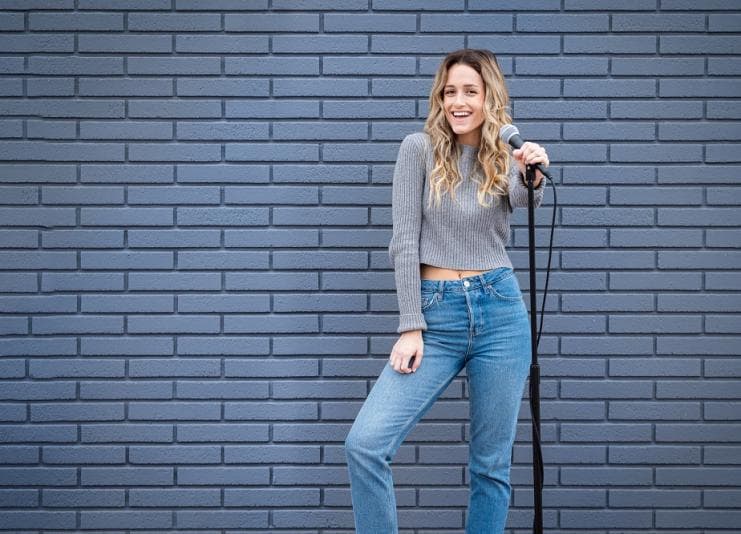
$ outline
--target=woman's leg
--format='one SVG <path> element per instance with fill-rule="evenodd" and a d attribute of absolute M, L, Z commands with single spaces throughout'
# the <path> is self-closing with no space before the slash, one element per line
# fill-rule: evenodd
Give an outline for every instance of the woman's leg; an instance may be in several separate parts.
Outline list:
<path fill-rule="evenodd" d="M 415 373 L 403 374 L 397 372 L 387 363 L 360 410 L 345 440 L 345 449 L 351 485 L 351 493 L 356 530 L 356 534 L 396 534 L 398 530 L 396 503 L 390 462 L 404 439 L 462 368 L 465 345 L 459 351 L 451 350 L 450 343 L 445 344 L 435 341 L 439 337 L 429 332 L 423 332 L 424 343 L 422 363 Z"/>
<path fill-rule="evenodd" d="M 524 302 L 515 296 L 520 294 L 515 275 L 495 283 L 487 289 L 485 299 L 480 301 L 484 328 L 476 338 L 466 369 L 469 388 L 470 418 L 469 470 L 470 476 L 470 493 L 466 534 L 500 534 L 504 532 L 508 512 L 511 488 L 509 478 L 512 448 L 515 437 L 518 414 L 531 359 L 531 346 L 529 322 Z"/>

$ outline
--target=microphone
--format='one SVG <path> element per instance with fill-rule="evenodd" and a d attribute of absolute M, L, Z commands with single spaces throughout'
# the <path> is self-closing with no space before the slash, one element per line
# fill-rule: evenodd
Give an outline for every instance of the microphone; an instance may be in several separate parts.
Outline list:
<path fill-rule="evenodd" d="M 519 150 L 524 143 L 524 141 L 519 134 L 517 127 L 511 124 L 505 124 L 500 129 L 500 139 L 504 142 Z M 550 179 L 552 178 L 549 173 L 540 163 L 536 163 L 534 166 L 544 175 Z"/>

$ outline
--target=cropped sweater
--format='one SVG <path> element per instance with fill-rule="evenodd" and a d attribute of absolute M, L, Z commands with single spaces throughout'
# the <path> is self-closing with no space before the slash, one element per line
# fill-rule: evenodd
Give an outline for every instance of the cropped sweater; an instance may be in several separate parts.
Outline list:
<path fill-rule="evenodd" d="M 514 207 L 527 207 L 528 191 L 515 161 L 511 160 L 508 195 L 504 197 L 487 197 L 492 206 L 488 209 L 478 204 L 477 197 L 478 184 L 473 178 L 483 183 L 485 176 L 477 160 L 478 147 L 462 144 L 458 167 L 463 179 L 456 190 L 456 201 L 452 200 L 449 192 L 443 192 L 440 206 L 426 207 L 430 188 L 429 177 L 434 164 L 432 147 L 429 135 L 424 132 L 416 132 L 406 136 L 401 143 L 394 171 L 392 189 L 392 218 L 393 230 L 388 249 L 390 261 L 394 270 L 399 312 L 399 322 L 397 333 L 413 330 L 428 330 L 421 308 L 421 263 L 455 270 L 489 270 L 503 266 L 512 267 L 505 247 L 510 237 L 510 215 Z M 540 206 L 543 196 L 545 178 L 534 190 L 534 207 Z"/>

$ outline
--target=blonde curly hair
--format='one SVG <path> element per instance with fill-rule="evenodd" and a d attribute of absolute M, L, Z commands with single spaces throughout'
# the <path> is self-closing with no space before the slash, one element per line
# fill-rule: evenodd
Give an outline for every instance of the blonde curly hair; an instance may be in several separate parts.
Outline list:
<path fill-rule="evenodd" d="M 510 159 L 508 146 L 499 138 L 499 131 L 502 125 L 511 123 L 511 117 L 508 111 L 509 105 L 509 97 L 504 78 L 495 56 L 491 51 L 483 49 L 461 49 L 449 53 L 442 61 L 435 75 L 429 98 L 429 112 L 423 129 L 430 137 L 434 153 L 434 165 L 431 173 L 428 206 L 430 206 L 434 194 L 435 206 L 440 205 L 443 187 L 455 198 L 455 189 L 463 180 L 458 171 L 457 162 L 462 149 L 457 146 L 456 137 L 445 115 L 444 102 L 444 87 L 447 80 L 448 71 L 454 64 L 465 64 L 476 70 L 483 80 L 485 97 L 483 110 L 484 118 L 481 128 L 481 139 L 478 151 L 478 163 L 483 170 L 484 182 L 476 181 L 479 185 L 477 196 L 478 204 L 488 208 L 492 204 L 485 201 L 486 197 L 507 195 L 509 183 Z"/>

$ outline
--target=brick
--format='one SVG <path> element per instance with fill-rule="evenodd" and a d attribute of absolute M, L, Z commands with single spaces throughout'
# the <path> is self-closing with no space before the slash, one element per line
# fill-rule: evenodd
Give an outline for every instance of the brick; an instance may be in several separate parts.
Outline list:
<path fill-rule="evenodd" d="M 91 165 L 81 165 L 81 181 L 91 183 L 119 183 L 123 182 L 146 183 L 172 183 L 174 175 L 174 167 L 171 165 L 128 165 L 124 166 L 104 165 Z"/>
<path fill-rule="evenodd" d="M 521 101 L 514 102 L 514 115 L 518 119 L 556 119 L 568 117 L 571 119 L 590 119 L 607 118 L 607 109 L 605 103 L 599 101 L 563 102 L 559 102 L 540 100 L 530 100 L 526 105 Z"/>
<path fill-rule="evenodd" d="M 647 317 L 643 315 L 615 315 L 609 317 L 609 324 L 608 328 L 611 333 L 655 333 L 659 334 L 674 333 L 686 333 L 693 332 L 700 333 L 702 328 L 702 316 L 698 315 L 673 315 L 668 315 L 652 317 Z M 612 358 L 611 362 L 616 361 Z"/>
<path fill-rule="evenodd" d="M 180 77 L 176 80 L 177 94 L 185 96 L 230 96 L 239 97 L 246 94 L 267 96 L 269 94 L 268 89 L 268 80 L 254 79 L 235 79 L 200 77 L 194 78 Z M 290 80 L 273 80 L 274 94 L 279 94 L 278 88 L 279 82 L 287 82 Z M 302 87 L 311 87 L 313 81 L 309 79 L 301 79 Z M 299 94 L 302 96 L 310 96 L 305 92 Z"/>
<path fill-rule="evenodd" d="M 304 506 L 319 506 L 319 488 L 276 488 L 248 489 L 226 488 L 224 491 L 224 505 L 228 507 L 264 506 L 279 507 Z"/>
<path fill-rule="evenodd" d="M 82 34 L 78 36 L 78 47 L 80 52 L 132 53 L 170 53 L 173 49 L 171 36 L 165 35 L 127 35 L 105 34 Z"/>
<path fill-rule="evenodd" d="M 117 122 L 80 121 L 80 138 L 89 139 L 171 139 L 173 136 L 173 128 L 171 123 L 165 122 L 137 121 Z"/>
<path fill-rule="evenodd" d="M 129 318 L 128 323 L 129 332 L 136 334 L 147 333 L 155 334 L 168 333 L 218 333 L 220 329 L 220 322 L 218 317 L 214 316 L 200 316 L 194 315 L 183 317 L 162 318 L 143 315 Z"/>
<path fill-rule="evenodd" d="M 135 225 L 160 226 L 165 225 L 170 225 L 174 222 L 172 208 L 167 208 L 82 208 L 80 215 L 81 225 L 100 226 Z"/>
<path fill-rule="evenodd" d="M 656 83 L 652 80 L 570 80 L 564 80 L 563 92 L 564 96 L 575 97 L 652 97 L 656 95 Z"/>
<path fill-rule="evenodd" d="M 32 332 L 36 334 L 59 334 L 66 333 L 89 334 L 119 334 L 123 333 L 123 317 L 97 317 L 91 316 L 79 317 L 57 316 L 46 316 L 32 319 Z"/>
<path fill-rule="evenodd" d="M 526 57 L 522 57 L 517 59 L 515 72 L 519 75 L 575 75 L 579 76 L 592 75 L 606 75 L 608 70 L 607 58 L 561 57 L 546 58 Z"/>
<path fill-rule="evenodd" d="M 570 122 L 563 125 L 563 136 L 565 140 L 622 140 L 628 138 L 636 140 L 644 139 L 649 140 L 653 140 L 655 135 L 654 126 L 636 122 L 620 122 L 600 124 L 596 124 L 592 122 Z M 565 89 L 574 94 L 582 92 L 579 84 L 570 85 L 565 85 Z"/>
<path fill-rule="evenodd" d="M 106 78 L 86 77 L 78 79 L 79 93 L 82 96 L 171 96 L 173 93 L 173 84 L 171 80 L 166 78 Z"/>
<path fill-rule="evenodd" d="M 2 511 L 0 515 L 2 518 L 4 528 L 22 529 L 33 528 L 40 528 L 44 529 L 51 528 L 72 529 L 76 528 L 76 514 L 72 511 L 62 511 L 58 512 L 48 511 Z"/>
<path fill-rule="evenodd" d="M 172 386 L 171 382 L 163 381 L 148 381 L 121 381 L 117 382 L 99 381 L 87 381 L 80 384 L 80 399 L 95 399 L 99 400 L 108 399 L 172 399 Z"/>
<path fill-rule="evenodd" d="M 579 526 L 587 524 L 597 527 L 614 527 L 635 529 L 642 528 L 651 528 L 653 523 L 653 515 L 651 511 L 616 510 L 614 511 L 586 511 L 566 510 L 561 513 L 561 526 L 568 528 L 579 528 Z"/>
<path fill-rule="evenodd" d="M 255 58 L 245 57 L 225 57 L 225 74 L 232 75 L 244 74 L 257 75 L 319 75 L 319 64 L 318 59 L 314 58 L 278 57 L 270 57 L 269 59 L 264 57 Z"/>
<path fill-rule="evenodd" d="M 741 405 L 738 403 L 726 402 L 728 403 L 722 403 L 706 402 L 705 407 L 704 418 L 707 420 L 718 420 L 735 421 L 738 410 Z"/>
<path fill-rule="evenodd" d="M 730 355 L 734 353 L 738 346 L 739 338 L 715 336 L 704 336 L 701 338 L 685 336 L 665 336 L 657 340 L 657 354 L 723 354 Z"/>
<path fill-rule="evenodd" d="M 738 390 L 736 382 L 730 381 L 714 381 L 705 383 L 685 380 L 683 381 L 664 381 L 656 383 L 656 398 L 680 398 L 693 399 L 697 398 L 708 399 L 730 399 L 741 398 L 741 394 Z M 707 438 L 712 439 L 713 434 L 710 428 L 706 426 L 705 430 Z M 720 427 L 712 430 L 723 429 Z"/>
<path fill-rule="evenodd" d="M 734 3 L 726 0 L 711 0 L 701 5 L 701 6 L 685 0 L 662 0 L 662 9 L 667 10 L 715 10 L 734 9 Z"/>
<path fill-rule="evenodd" d="M 679 446 L 659 445 L 655 446 L 635 445 L 620 446 L 612 444 L 609 448 L 609 462 L 615 464 L 633 464 L 637 463 L 654 464 L 696 464 L 700 463 L 701 448 L 694 446 Z M 610 504 L 624 503 L 618 506 L 630 507 L 671 506 L 673 500 L 668 493 L 658 490 L 610 489 L 609 494 Z M 697 491 L 679 491 L 678 496 L 689 501 L 694 501 L 700 498 Z"/>
<path fill-rule="evenodd" d="M 159 291 L 168 290 L 219 290 L 221 286 L 220 276 L 216 273 L 167 273 L 157 274 L 133 273 L 137 276 L 131 276 L 130 281 L 130 288 L 140 290 L 154 290 Z"/>
<path fill-rule="evenodd" d="M 737 268 L 741 261 L 741 251 L 687 251 L 683 253 L 676 251 L 659 251 L 658 262 L 659 267 L 664 269 L 685 268 L 705 268 L 710 269 Z"/>
<path fill-rule="evenodd" d="M 94 378 L 106 377 L 111 378 L 115 377 L 120 378 L 124 377 L 124 360 L 97 360 L 90 358 L 81 361 L 69 359 L 56 358 L 52 360 L 35 360 L 30 362 L 28 375 L 35 378 L 60 378 L 79 377 Z"/>
<path fill-rule="evenodd" d="M 124 19 L 123 14 L 119 13 L 30 13 L 28 17 L 28 23 L 30 31 L 120 31 L 124 29 Z"/>
<path fill-rule="evenodd" d="M 677 228 L 644 229 L 611 228 L 610 233 L 610 246 L 614 248 L 627 247 L 667 248 L 674 247 L 698 247 L 702 246 L 702 230 L 698 229 L 675 229 Z M 622 197 L 623 202 L 635 197 L 630 196 L 628 197 Z M 620 190 L 616 186 L 611 189 L 611 196 L 613 191 Z M 639 198 L 635 200 L 642 202 Z"/>
<path fill-rule="evenodd" d="M 38 288 L 37 279 L 34 274 L 26 273 L 0 273 L 0 290 L 9 293 L 24 293 L 35 292 Z M 3 333 L 10 334 L 15 330 L 19 330 L 23 333 L 27 332 L 27 328 L 22 324 L 25 320 L 17 318 L 7 318 L 1 321 Z"/>
<path fill-rule="evenodd" d="M 44 506 L 65 506 L 69 507 L 80 506 L 99 506 L 122 507 L 124 502 L 125 490 L 115 489 L 111 490 L 96 488 L 98 489 L 49 489 L 49 491 L 44 492 L 43 499 Z"/>
<path fill-rule="evenodd" d="M 724 100 L 719 101 L 712 101 L 707 103 L 707 117 L 710 119 L 733 119 L 741 117 L 741 110 L 735 101 Z"/>
<path fill-rule="evenodd" d="M 82 253 L 81 264 L 83 269 L 120 269 L 124 268 L 137 269 L 155 269 L 170 268 L 173 263 L 173 254 L 170 252 L 164 252 L 156 251 L 150 252 L 142 251 L 131 253 L 109 252 L 95 252 L 91 251 Z"/>
<path fill-rule="evenodd" d="M 694 421 L 701 418 L 701 411 L 699 403 L 656 403 L 634 402 L 625 402 L 611 401 L 609 409 L 609 419 L 614 420 L 688 420 Z"/>
<path fill-rule="evenodd" d="M 55 75 L 118 75 L 123 74 L 123 58 L 113 57 L 70 57 L 34 56 L 29 58 L 28 63 L 28 74 Z"/>
<path fill-rule="evenodd" d="M 368 91 L 368 84 L 363 80 L 348 79 L 340 77 L 334 78 L 324 76 L 320 79 L 302 78 L 276 78 L 273 82 L 273 94 L 280 97 L 293 96 L 325 96 L 329 97 L 350 96 L 355 97 L 367 95 Z M 382 83 L 384 80 L 374 80 L 373 83 Z M 282 123 L 276 123 L 272 126 L 277 127 Z"/>
<path fill-rule="evenodd" d="M 659 80 L 659 96 L 664 97 L 731 97 L 737 95 L 741 86 L 740 80 L 719 80 L 717 79 L 705 80 L 686 79 L 680 80 L 669 79 Z M 715 131 L 723 131 L 723 125 L 713 125 Z M 700 129 L 704 126 L 700 124 Z"/>
<path fill-rule="evenodd" d="M 613 57 L 611 63 L 611 71 L 613 75 L 641 75 L 660 76 L 664 75 L 673 76 L 700 76 L 704 74 L 704 58 L 674 58 L 670 57 L 652 58 L 627 58 Z"/>
<path fill-rule="evenodd" d="M 219 507 L 221 502 L 220 489 L 132 489 L 129 492 L 129 502 L 132 507 L 204 507 Z"/>
<path fill-rule="evenodd" d="M 741 45 L 732 40 L 729 42 L 725 37 L 721 36 L 687 35 L 664 35 L 660 36 L 659 47 L 659 52 L 663 54 L 685 54 L 689 53 L 718 54 L 738 54 L 741 49 Z"/>
<path fill-rule="evenodd" d="M 0 208 L 0 222 L 6 226 L 37 224 L 42 223 L 49 227 L 74 225 L 74 208 L 37 208 L 32 209 L 20 208 Z M 45 261 L 56 259 L 59 263 L 59 268 L 70 268 L 70 255 L 65 252 L 54 252 L 47 251 L 36 253 L 28 252 L 23 254 L 27 257 L 27 268 L 39 268 Z M 4 259 L 3 265 L 7 268 L 13 268 L 12 265 L 21 257 L 15 252 L 2 252 Z M 34 223 L 27 221 L 36 221 Z"/>
<path fill-rule="evenodd" d="M 177 526 L 185 528 L 266 528 L 268 525 L 268 511 L 176 511 Z"/>
<path fill-rule="evenodd" d="M 629 32 L 703 32 L 705 29 L 705 19 L 704 15 L 689 14 L 675 14 L 664 13 L 660 14 L 642 14 L 638 16 L 631 14 L 616 14 L 612 16 L 612 23 L 611 27 L 612 31 Z"/>
<path fill-rule="evenodd" d="M 475 48 L 487 48 L 496 51 L 497 59 L 500 63 L 500 67 L 507 69 L 508 75 L 512 70 L 507 68 L 507 60 L 501 55 L 506 54 L 549 54 L 560 48 L 560 39 L 558 35 L 535 35 L 521 34 L 514 36 L 510 36 L 505 33 L 499 33 L 495 36 L 486 35 L 491 30 L 487 30 L 481 34 L 468 35 L 468 46 Z M 516 94 L 512 87 L 516 80 L 509 79 L 508 83 L 511 94 Z M 502 6 L 506 2 L 502 2 L 493 7 Z M 539 79 L 538 83 L 543 84 L 545 80 Z M 528 8 L 522 4 L 520 10 Z M 468 10 L 472 10 L 471 3 Z"/>
<path fill-rule="evenodd" d="M 172 354 L 172 340 L 167 338 L 158 338 L 145 336 L 127 337 L 112 337 L 82 338 L 81 342 L 82 348 L 82 354 L 93 354 L 102 356 L 111 354 L 119 356 L 132 355 L 146 355 L 148 356 L 166 354 Z"/>
<path fill-rule="evenodd" d="M 633 35 L 629 36 L 615 35 L 604 36 L 586 35 L 566 35 L 564 38 L 564 52 L 569 53 L 594 54 L 616 53 L 635 54 L 654 54 L 657 49 L 657 37 L 645 35 Z M 650 82 L 650 80 L 645 80 L 645 82 Z"/>
<path fill-rule="evenodd" d="M 400 57 L 369 57 L 365 58 L 333 57 L 332 56 L 323 58 L 322 74 L 337 75 L 345 75 L 349 74 L 362 75 L 371 75 L 375 74 L 382 75 L 409 75 L 414 73 L 415 69 L 415 63 L 412 58 Z"/>
<path fill-rule="evenodd" d="M 32 343 L 25 339 L 15 339 L 11 338 L 6 340 L 0 351 L 4 356 L 35 355 L 73 355 L 77 352 L 73 345 L 75 340 L 73 339 L 57 337 L 50 337 L 46 339 L 36 339 Z"/>
<path fill-rule="evenodd" d="M 701 118 L 703 115 L 703 105 L 702 101 L 696 100 L 673 100 L 664 99 L 653 101 L 629 100 L 618 100 L 611 102 L 610 109 L 610 118 L 621 119 L 629 119 L 652 118 L 653 120 L 670 119 L 676 119 L 687 120 L 693 118 Z M 636 145 L 631 145 L 632 148 L 636 148 Z"/>
<path fill-rule="evenodd" d="M 44 248 L 77 248 L 86 249 L 109 248 L 122 248 L 124 235 L 123 230 L 57 230 L 41 231 L 41 246 Z"/>
<path fill-rule="evenodd" d="M 220 379 L 216 381 L 200 381 L 190 380 L 177 382 L 177 398 L 184 399 L 252 399 L 257 398 L 264 399 L 268 397 L 268 382 L 237 380 L 238 381 Z M 229 412 L 226 407 L 230 405 L 225 405 L 225 412 Z M 232 417 L 225 417 L 229 419 Z"/>
<path fill-rule="evenodd" d="M 326 14 L 324 17 L 324 25 L 323 27 L 325 32 L 341 32 L 345 33 L 352 32 L 391 32 L 395 33 L 406 32 L 412 33 L 416 31 L 416 16 L 411 14 L 357 14 L 352 17 L 348 17 L 342 14 Z M 316 26 L 311 25 L 314 21 L 307 18 L 304 22 L 306 26 L 303 31 L 307 31 L 315 27 L 318 31 L 318 19 Z M 234 17 L 245 17 L 242 15 L 234 15 Z"/>
<path fill-rule="evenodd" d="M 88 403 L 58 404 L 35 404 L 31 406 L 31 421 L 55 422 L 68 421 L 122 421 L 124 418 L 124 407 L 122 403 Z"/>
<path fill-rule="evenodd" d="M 658 208 L 658 224 L 669 226 L 694 226 L 699 223 L 703 226 L 735 226 L 741 219 L 741 215 L 736 208 L 697 208 L 690 210 L 683 208 Z"/>
<path fill-rule="evenodd" d="M 176 52 L 199 53 L 240 53 L 248 51 L 251 53 L 268 53 L 268 39 L 264 36 L 234 35 L 186 35 L 176 35 L 175 46 Z"/>
<path fill-rule="evenodd" d="M 568 467 L 561 470 L 562 480 L 565 484 L 574 485 L 604 485 L 608 486 L 629 484 L 635 486 L 644 486 L 652 484 L 652 471 L 650 467 L 615 467 L 605 468 L 583 467 Z M 647 512 L 650 519 L 652 512 Z"/>
<path fill-rule="evenodd" d="M 561 15 L 547 14 L 523 14 L 517 17 L 516 31 L 530 31 L 531 28 L 546 27 L 551 31 L 556 32 L 597 32 L 606 31 L 609 25 L 609 21 L 606 14 L 567 14 Z"/>

